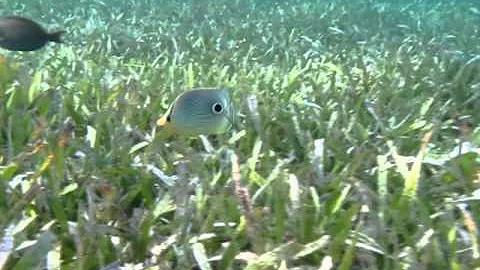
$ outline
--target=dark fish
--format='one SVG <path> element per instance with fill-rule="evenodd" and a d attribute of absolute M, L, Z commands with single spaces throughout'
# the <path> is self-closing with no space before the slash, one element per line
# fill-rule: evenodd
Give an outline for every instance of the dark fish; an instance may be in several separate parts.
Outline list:
<path fill-rule="evenodd" d="M 13 51 L 33 51 L 42 48 L 48 41 L 61 43 L 60 37 L 65 31 L 48 32 L 35 22 L 28 19 L 16 16 L 0 17 L 0 47 Z"/>

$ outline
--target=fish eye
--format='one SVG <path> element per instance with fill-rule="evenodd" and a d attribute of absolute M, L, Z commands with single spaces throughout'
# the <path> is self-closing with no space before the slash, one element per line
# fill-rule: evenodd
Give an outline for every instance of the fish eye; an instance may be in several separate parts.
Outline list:
<path fill-rule="evenodd" d="M 223 112 L 223 107 L 222 105 L 218 103 L 214 103 L 212 106 L 212 112 L 216 114 L 219 114 Z"/>

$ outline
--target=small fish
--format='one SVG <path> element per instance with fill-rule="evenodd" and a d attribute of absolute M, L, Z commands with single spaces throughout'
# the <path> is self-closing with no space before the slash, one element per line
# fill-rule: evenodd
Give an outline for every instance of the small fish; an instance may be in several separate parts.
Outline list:
<path fill-rule="evenodd" d="M 166 129 L 173 134 L 192 136 L 203 134 L 204 135 L 225 133 L 231 128 L 234 122 L 235 111 L 234 106 L 229 93 L 226 89 L 210 88 L 201 88 L 185 92 L 178 96 L 170 106 L 165 114 L 157 120 L 157 125 Z"/>
<path fill-rule="evenodd" d="M 0 47 L 13 51 L 32 51 L 40 49 L 49 41 L 59 43 L 61 43 L 60 37 L 65 31 L 46 32 L 39 24 L 28 19 L 16 16 L 0 17 Z"/>

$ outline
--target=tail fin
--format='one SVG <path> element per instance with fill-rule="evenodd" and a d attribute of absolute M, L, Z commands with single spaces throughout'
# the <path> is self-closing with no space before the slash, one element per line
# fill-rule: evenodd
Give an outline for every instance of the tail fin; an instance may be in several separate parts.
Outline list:
<path fill-rule="evenodd" d="M 49 36 L 49 41 L 55 42 L 58 43 L 63 43 L 61 39 L 61 35 L 62 35 L 67 32 L 63 30 L 58 31 L 52 32 L 48 34 Z"/>

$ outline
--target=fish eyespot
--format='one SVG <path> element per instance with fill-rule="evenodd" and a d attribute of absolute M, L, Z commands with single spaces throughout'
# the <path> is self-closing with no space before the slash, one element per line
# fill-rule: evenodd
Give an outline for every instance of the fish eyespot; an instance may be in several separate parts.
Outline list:
<path fill-rule="evenodd" d="M 218 103 L 214 103 L 212 106 L 212 112 L 215 114 L 221 114 L 223 111 L 223 107 L 222 105 Z"/>

